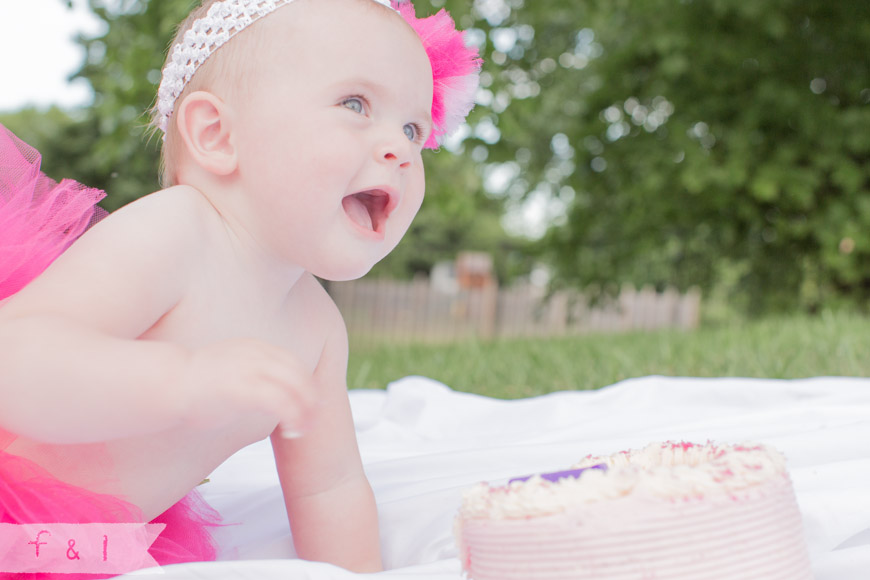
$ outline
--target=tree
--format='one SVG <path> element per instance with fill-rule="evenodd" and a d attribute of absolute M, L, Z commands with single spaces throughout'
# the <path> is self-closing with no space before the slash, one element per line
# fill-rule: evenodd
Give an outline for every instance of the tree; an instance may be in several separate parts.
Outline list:
<path fill-rule="evenodd" d="M 563 221 L 551 230 L 540 246 L 553 260 L 560 282 L 598 290 L 614 289 L 622 282 L 714 286 L 726 271 L 740 275 L 737 287 L 748 305 L 758 309 L 800 306 L 812 309 L 831 296 L 845 296 L 865 303 L 870 294 L 870 66 L 870 6 L 862 1 L 786 0 L 758 3 L 737 0 L 591 0 L 569 11 L 566 3 L 541 1 L 514 12 L 500 25 L 516 31 L 530 25 L 536 42 L 523 44 L 522 37 L 503 56 L 504 68 L 493 75 L 493 93 L 506 95 L 511 104 L 496 118 L 501 135 L 496 158 L 522 168 L 513 186 L 519 192 L 542 188 L 569 204 Z M 530 82 L 540 86 L 533 98 L 516 100 L 516 93 Z"/>
<path fill-rule="evenodd" d="M 77 41 L 85 48 L 87 56 L 84 66 L 75 76 L 87 80 L 95 92 L 95 101 L 88 110 L 89 122 L 96 127 L 97 137 L 90 154 L 105 180 L 95 185 L 106 189 L 110 194 L 106 201 L 106 208 L 112 210 L 159 188 L 158 171 L 159 148 L 158 137 L 149 139 L 146 133 L 149 120 L 146 113 L 154 101 L 167 48 L 177 26 L 195 3 L 190 0 L 168 0 L 151 2 L 147 0 L 122 0 L 109 3 L 101 0 L 89 0 L 90 9 L 108 25 L 105 35 L 93 38 L 80 37 Z"/>
<path fill-rule="evenodd" d="M 42 157 L 42 170 L 49 176 L 58 180 L 67 177 L 104 189 L 105 174 L 97 168 L 97 160 L 91 154 L 96 140 L 97 130 L 93 121 L 82 111 L 71 112 L 63 111 L 55 106 L 45 111 L 29 108 L 17 112 L 1 115 L 0 122 L 20 138 L 39 151 Z"/>

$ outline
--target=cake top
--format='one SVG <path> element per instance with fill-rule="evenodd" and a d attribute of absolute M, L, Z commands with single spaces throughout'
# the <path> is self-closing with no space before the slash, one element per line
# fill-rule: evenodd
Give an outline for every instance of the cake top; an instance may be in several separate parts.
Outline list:
<path fill-rule="evenodd" d="M 482 482 L 465 493 L 459 517 L 468 518 L 511 519 L 560 513 L 570 508 L 604 500 L 614 500 L 632 495 L 667 500 L 682 500 L 720 495 L 728 496 L 757 486 L 786 474 L 785 461 L 782 455 L 772 448 L 756 444 L 726 445 L 665 442 L 647 445 L 643 450 L 623 451 L 610 456 L 588 456 L 567 471 L 536 475 L 510 480 L 507 485 L 494 487 Z"/>

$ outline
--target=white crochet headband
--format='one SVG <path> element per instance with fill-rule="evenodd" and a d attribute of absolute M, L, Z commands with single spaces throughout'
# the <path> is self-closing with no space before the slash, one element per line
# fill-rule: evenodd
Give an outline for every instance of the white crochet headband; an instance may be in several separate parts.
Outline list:
<path fill-rule="evenodd" d="M 195 21 L 185 33 L 183 39 L 172 47 L 171 57 L 163 71 L 161 83 L 158 90 L 155 123 L 158 128 L 165 133 L 177 99 L 200 66 L 217 50 L 237 34 L 256 21 L 294 0 L 223 0 L 212 5 L 205 16 Z M 389 0 L 372 0 L 382 5 L 392 8 Z"/>

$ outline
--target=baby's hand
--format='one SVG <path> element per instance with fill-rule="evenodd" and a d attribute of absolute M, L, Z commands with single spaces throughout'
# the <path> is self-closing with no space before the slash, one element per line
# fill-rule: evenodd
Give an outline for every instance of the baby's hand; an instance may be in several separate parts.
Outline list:
<path fill-rule="evenodd" d="M 286 437 L 300 436 L 307 428 L 316 401 L 315 382 L 312 374 L 291 351 L 254 339 L 235 339 L 216 343 L 192 351 L 181 389 L 191 396 L 185 400 L 186 415 L 191 424 L 203 428 L 214 428 L 226 425 L 244 413 L 257 412 L 277 418 Z"/>

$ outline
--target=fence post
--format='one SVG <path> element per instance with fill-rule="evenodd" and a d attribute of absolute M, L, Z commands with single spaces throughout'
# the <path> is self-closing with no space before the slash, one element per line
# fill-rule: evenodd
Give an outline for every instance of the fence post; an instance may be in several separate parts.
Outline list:
<path fill-rule="evenodd" d="M 700 321 L 700 314 L 701 292 L 698 287 L 692 287 L 680 297 L 676 324 L 680 328 L 690 330 L 696 329 L 699 325 Z"/>
<path fill-rule="evenodd" d="M 635 329 L 637 325 L 636 314 L 636 310 L 638 294 L 635 288 L 629 284 L 624 284 L 621 289 L 618 301 L 620 311 L 620 321 L 619 330 L 628 331 Z"/>
<path fill-rule="evenodd" d="M 568 298 L 565 291 L 559 291 L 552 294 L 547 301 L 548 317 L 548 335 L 564 336 L 566 334 L 568 314 L 567 304 Z"/>
<path fill-rule="evenodd" d="M 480 333 L 481 337 L 486 338 L 493 338 L 496 333 L 496 329 L 498 306 L 498 285 L 493 280 L 480 288 L 481 300 Z"/>

